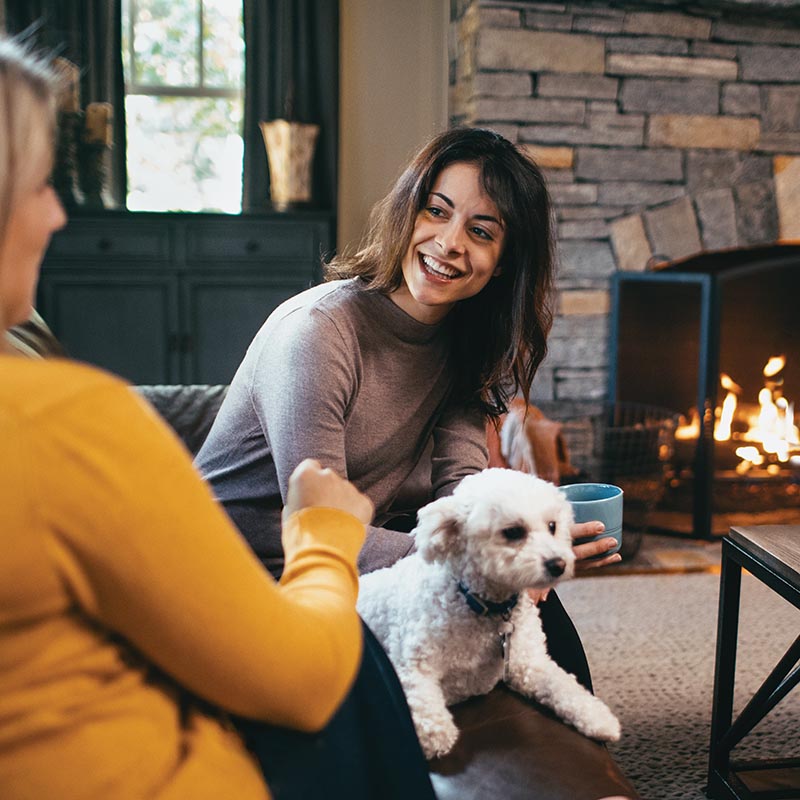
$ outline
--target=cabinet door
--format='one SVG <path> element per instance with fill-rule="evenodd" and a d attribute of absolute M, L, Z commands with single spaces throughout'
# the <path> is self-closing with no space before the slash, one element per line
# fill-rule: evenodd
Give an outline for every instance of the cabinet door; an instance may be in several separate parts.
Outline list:
<path fill-rule="evenodd" d="M 39 289 L 39 309 L 71 357 L 105 368 L 134 383 L 155 384 L 179 381 L 179 349 L 181 342 L 177 334 L 177 287 L 175 278 L 158 273 L 146 274 L 118 271 L 83 271 L 72 268 L 67 274 L 58 269 L 43 272 Z"/>
<path fill-rule="evenodd" d="M 190 332 L 190 344 L 183 381 L 189 383 L 213 384 L 230 382 L 252 339 L 271 312 L 283 301 L 308 287 L 310 281 L 299 276 L 281 279 L 260 277 L 252 274 L 226 274 L 185 277 L 185 308 L 188 318 L 185 322 Z"/>
<path fill-rule="evenodd" d="M 267 219 L 252 219 L 245 216 L 228 220 L 209 219 L 199 223 L 188 223 L 186 229 L 186 241 L 187 261 L 195 267 L 205 264 L 212 267 L 257 264 L 274 266 L 279 272 L 290 263 L 307 268 L 318 277 L 321 256 L 329 251 L 331 220 L 313 221 L 295 217 Z"/>

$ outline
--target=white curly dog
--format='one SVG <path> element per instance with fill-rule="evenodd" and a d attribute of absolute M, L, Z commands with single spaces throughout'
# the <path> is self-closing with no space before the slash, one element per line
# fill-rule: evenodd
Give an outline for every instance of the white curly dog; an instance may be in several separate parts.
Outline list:
<path fill-rule="evenodd" d="M 557 715 L 585 735 L 600 740 L 618 740 L 621 725 L 608 707 L 553 661 L 548 654 L 537 607 L 524 589 L 549 587 L 572 574 L 574 563 L 570 532 L 573 519 L 570 504 L 552 483 L 518 471 L 492 468 L 465 478 L 451 496 L 441 498 L 420 509 L 415 530 L 417 552 L 390 567 L 362 576 L 357 609 L 386 650 L 403 685 L 423 751 L 428 759 L 451 751 L 459 732 L 447 707 L 472 696 L 486 694 L 502 679 L 513 689 L 550 707 Z"/>

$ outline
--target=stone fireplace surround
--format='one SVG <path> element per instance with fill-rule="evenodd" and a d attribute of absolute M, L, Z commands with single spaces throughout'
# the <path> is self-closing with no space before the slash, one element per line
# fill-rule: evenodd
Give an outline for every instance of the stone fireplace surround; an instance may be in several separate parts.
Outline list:
<path fill-rule="evenodd" d="M 525 0 L 452 0 L 449 49 L 451 65 L 450 114 L 452 122 L 491 127 L 524 146 L 545 170 L 556 208 L 559 261 L 559 302 L 548 355 L 536 379 L 531 399 L 553 418 L 562 419 L 573 462 L 591 470 L 594 445 L 590 415 L 598 413 L 606 396 L 609 278 L 616 270 L 642 270 L 703 251 L 800 239 L 800 2 L 777 0 L 722 2 L 536 2 Z"/>

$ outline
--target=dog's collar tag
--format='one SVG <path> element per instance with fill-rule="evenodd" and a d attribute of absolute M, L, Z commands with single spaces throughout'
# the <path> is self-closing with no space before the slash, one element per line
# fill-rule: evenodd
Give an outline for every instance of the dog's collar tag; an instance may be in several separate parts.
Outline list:
<path fill-rule="evenodd" d="M 518 595 L 514 594 L 508 600 L 499 603 L 487 600 L 474 594 L 460 581 L 458 581 L 458 589 L 463 595 L 470 609 L 480 616 L 489 616 L 498 615 L 507 620 L 511 612 L 518 602 Z"/>
<path fill-rule="evenodd" d="M 503 682 L 508 684 L 510 676 L 511 637 L 515 629 L 514 624 L 510 622 L 508 618 L 511 614 L 504 614 L 503 617 L 504 620 L 499 629 L 499 635 L 501 639 L 501 643 L 503 660 Z"/>

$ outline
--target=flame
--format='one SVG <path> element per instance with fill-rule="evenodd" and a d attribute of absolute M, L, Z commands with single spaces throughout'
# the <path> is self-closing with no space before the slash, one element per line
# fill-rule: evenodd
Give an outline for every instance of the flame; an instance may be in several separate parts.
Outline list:
<path fill-rule="evenodd" d="M 772 377 L 779 373 L 784 368 L 786 361 L 785 356 L 782 355 L 778 356 L 771 356 L 763 370 L 763 375 L 768 378 Z"/>
<path fill-rule="evenodd" d="M 743 460 L 736 472 L 746 471 L 753 465 L 761 466 L 764 462 L 764 456 L 773 456 L 766 468 L 769 474 L 777 474 L 781 471 L 779 464 L 789 463 L 791 451 L 800 449 L 800 433 L 794 422 L 794 404 L 781 396 L 780 389 L 782 382 L 768 380 L 778 374 L 786 365 L 786 356 L 771 356 L 763 370 L 763 374 L 767 379 L 767 385 L 758 392 L 758 413 L 748 419 L 749 429 L 740 436 L 742 440 L 758 444 L 761 448 L 749 447 L 738 448 L 735 453 Z M 760 460 L 753 458 L 754 452 L 761 456 Z"/>
<path fill-rule="evenodd" d="M 720 442 L 735 440 L 743 443 L 734 450 L 741 460 L 735 471 L 742 476 L 754 467 L 760 467 L 771 475 L 780 474 L 783 465 L 800 466 L 800 430 L 795 423 L 794 403 L 783 396 L 783 379 L 779 375 L 786 365 L 786 356 L 778 355 L 769 358 L 763 369 L 765 384 L 758 394 L 758 406 L 739 403 L 742 389 L 730 375 L 720 373 L 720 385 L 727 391 L 722 406 L 715 411 L 714 440 Z M 676 429 L 676 438 L 685 440 L 696 439 L 700 433 L 700 418 L 696 409 L 692 409 L 690 420 Z M 746 424 L 747 430 L 741 430 Z"/>
<path fill-rule="evenodd" d="M 675 438 L 679 440 L 688 440 L 697 439 L 700 434 L 700 422 L 699 415 L 696 408 L 692 408 L 690 412 L 690 420 L 676 427 L 675 432 Z M 681 421 L 685 418 L 681 416 Z"/>
<path fill-rule="evenodd" d="M 728 441 L 731 437 L 731 428 L 737 404 L 737 400 L 736 395 L 732 392 L 728 392 L 722 406 L 720 417 L 715 426 L 714 437 L 716 441 Z"/>
<path fill-rule="evenodd" d="M 725 389 L 729 392 L 733 392 L 737 394 L 742 394 L 742 388 L 737 384 L 733 380 L 730 376 L 725 373 L 720 373 L 720 383 L 724 389 Z"/>
<path fill-rule="evenodd" d="M 757 447 L 753 446 L 744 446 L 736 449 L 735 453 L 741 459 L 740 463 L 736 466 L 736 472 L 741 475 L 745 474 L 754 465 L 758 466 L 764 463 L 764 458 L 759 451 Z"/>

